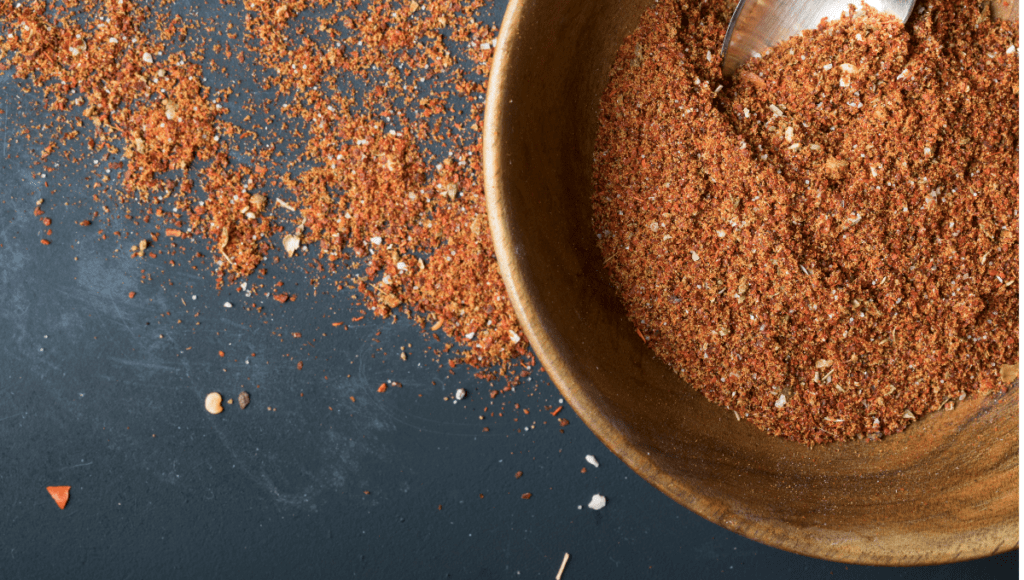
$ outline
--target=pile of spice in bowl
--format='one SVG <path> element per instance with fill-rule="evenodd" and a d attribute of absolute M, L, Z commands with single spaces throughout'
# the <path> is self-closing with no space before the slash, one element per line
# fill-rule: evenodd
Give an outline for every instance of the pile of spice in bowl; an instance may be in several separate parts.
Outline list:
<path fill-rule="evenodd" d="M 922 3 L 907 24 L 867 9 L 791 39 L 745 64 L 733 79 L 721 78 L 721 25 L 732 11 L 727 2 L 689 3 L 668 1 L 653 4 L 619 50 L 601 104 L 593 167 L 593 227 L 610 277 L 640 335 L 665 363 L 711 400 L 768 433 L 810 445 L 897 434 L 931 411 L 951 410 L 968 396 L 1004 390 L 1016 379 L 1018 360 L 1018 33 L 1016 23 L 990 19 L 986 3 L 964 7 L 947 2 Z"/>
<path fill-rule="evenodd" d="M 510 300 L 538 358 L 580 418 L 626 464 L 669 497 L 715 524 L 771 546 L 829 560 L 876 565 L 923 565 L 981 557 L 1012 549 L 1018 538 L 1017 240 L 1017 31 L 993 19 L 987 3 L 962 8 L 947 2 L 922 3 L 905 27 L 873 13 L 833 22 L 765 52 L 728 80 L 721 73 L 720 54 L 732 7 L 723 1 L 516 0 L 507 10 L 489 82 L 482 163 L 494 245 Z"/>

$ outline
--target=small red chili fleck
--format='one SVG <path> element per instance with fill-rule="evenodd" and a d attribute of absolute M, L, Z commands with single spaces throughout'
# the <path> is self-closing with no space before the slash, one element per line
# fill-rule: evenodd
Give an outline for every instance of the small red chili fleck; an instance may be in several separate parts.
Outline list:
<path fill-rule="evenodd" d="M 551 413 L 552 416 L 556 416 L 563 410 L 563 406 L 560 405 L 553 411 Z"/>
<path fill-rule="evenodd" d="M 345 323 L 341 322 L 333 322 L 332 325 L 334 327 L 338 327 L 343 325 Z"/>
<path fill-rule="evenodd" d="M 80 227 L 81 226 L 87 226 L 91 225 L 92 222 L 89 220 L 83 220 L 79 222 Z"/>
<path fill-rule="evenodd" d="M 219 357 L 225 357 L 225 352 L 221 350 L 219 350 L 218 353 Z"/>
<path fill-rule="evenodd" d="M 364 319 L 364 316 L 360 316 L 358 317 L 351 318 L 353 322 L 358 322 Z"/>
<path fill-rule="evenodd" d="M 560 426 L 564 427 L 569 425 L 569 421 L 567 419 L 561 418 L 559 419 L 558 419 Z"/>
<path fill-rule="evenodd" d="M 131 300 L 132 299 L 136 296 L 136 292 L 132 291 L 131 290 L 128 294 L 128 296 Z"/>
<path fill-rule="evenodd" d="M 50 241 L 45 239 L 41 239 L 40 242 L 43 245 L 50 245 L 51 243 Z"/>
<path fill-rule="evenodd" d="M 532 497 L 532 493 L 528 493 L 530 492 L 522 494 L 521 498 L 524 499 L 528 500 L 529 499 Z"/>
<path fill-rule="evenodd" d="M 387 384 L 383 383 L 377 388 L 377 393 L 382 393 L 386 392 L 387 388 Z"/>
<path fill-rule="evenodd" d="M 523 472 L 521 471 L 517 471 L 515 474 L 515 478 L 518 479 L 522 477 L 523 476 Z"/>
<path fill-rule="evenodd" d="M 49 226 L 53 223 L 52 222 L 51 218 L 47 217 L 42 220 L 42 222 L 44 226 Z"/>
<path fill-rule="evenodd" d="M 272 298 L 282 304 L 286 303 L 289 299 L 289 295 L 285 293 L 281 294 L 275 294 Z"/>
<path fill-rule="evenodd" d="M 297 364 L 297 370 L 302 370 L 303 368 L 303 361 L 299 361 Z"/>

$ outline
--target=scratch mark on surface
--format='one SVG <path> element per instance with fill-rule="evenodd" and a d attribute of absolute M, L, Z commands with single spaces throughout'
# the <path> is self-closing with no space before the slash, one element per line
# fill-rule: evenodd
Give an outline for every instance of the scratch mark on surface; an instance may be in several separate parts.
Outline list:
<path fill-rule="evenodd" d="M 74 465 L 61 468 L 61 471 L 69 469 L 91 465 L 92 465 L 93 462 L 84 462 L 86 463 L 82 463 Z"/>

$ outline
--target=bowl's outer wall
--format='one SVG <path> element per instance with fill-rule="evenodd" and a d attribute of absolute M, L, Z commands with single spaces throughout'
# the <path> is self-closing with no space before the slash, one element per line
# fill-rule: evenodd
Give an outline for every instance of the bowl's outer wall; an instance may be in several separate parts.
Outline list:
<path fill-rule="evenodd" d="M 508 293 L 533 348 L 569 403 L 609 448 L 639 474 L 681 504 L 713 522 L 771 546 L 821 558 L 860 564 L 913 565 L 960 561 L 1010 550 L 1018 545 L 1018 389 L 1016 385 L 1005 395 L 965 400 L 955 411 L 931 414 L 901 434 L 874 443 L 856 442 L 810 448 L 766 435 L 691 389 L 644 346 L 625 314 L 604 271 L 590 222 L 591 167 L 599 99 L 619 45 L 636 24 L 650 0 L 512 0 L 506 13 L 489 82 L 484 137 L 485 184 L 491 228 Z"/>

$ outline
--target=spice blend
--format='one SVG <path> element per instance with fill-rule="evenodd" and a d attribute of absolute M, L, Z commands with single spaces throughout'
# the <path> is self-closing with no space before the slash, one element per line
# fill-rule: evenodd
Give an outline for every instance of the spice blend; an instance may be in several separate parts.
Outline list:
<path fill-rule="evenodd" d="M 48 141 L 39 153 L 37 177 L 57 179 L 62 166 L 92 168 L 93 201 L 104 206 L 79 222 L 105 240 L 113 215 L 121 214 L 149 233 L 132 246 L 132 256 L 153 259 L 179 255 L 185 237 L 204 244 L 215 261 L 218 286 L 256 275 L 240 287 L 256 310 L 270 298 L 285 305 L 297 297 L 266 281 L 268 256 L 306 256 L 312 288 L 324 283 L 358 290 L 368 308 L 383 318 L 403 311 L 431 332 L 443 331 L 464 348 L 453 352 L 457 360 L 515 379 L 509 367 L 528 350 L 504 291 L 489 237 L 479 171 L 480 117 L 496 28 L 479 21 L 485 2 L 441 0 L 409 3 L 301 1 L 281 4 L 250 0 L 238 3 L 239 17 L 235 22 L 200 18 L 193 8 L 138 4 L 130 0 L 78 0 L 62 2 L 0 2 L 0 67 L 27 81 L 24 89 L 41 93 L 53 115 L 51 124 L 24 130 Z"/>
<path fill-rule="evenodd" d="M 939 1 L 919 5 L 907 25 L 868 10 L 795 37 L 747 63 L 732 80 L 721 79 L 719 52 L 732 6 L 720 0 L 655 3 L 620 49 L 602 100 L 594 158 L 593 223 L 608 272 L 631 318 L 650 348 L 706 397 L 772 434 L 810 445 L 898 433 L 926 412 L 952 408 L 970 393 L 1004 389 L 1016 376 L 1018 357 L 1018 36 L 1016 23 L 991 20 L 987 3 L 965 6 Z"/>

